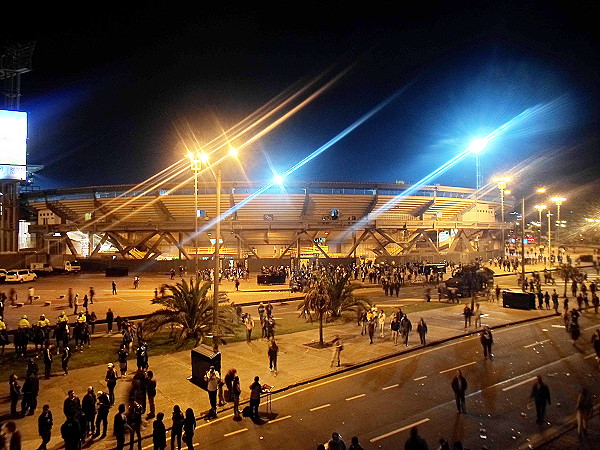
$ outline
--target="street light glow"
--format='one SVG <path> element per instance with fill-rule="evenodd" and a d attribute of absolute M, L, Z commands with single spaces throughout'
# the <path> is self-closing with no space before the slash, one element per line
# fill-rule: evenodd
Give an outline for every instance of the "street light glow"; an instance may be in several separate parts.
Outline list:
<path fill-rule="evenodd" d="M 536 191 L 538 193 L 545 193 L 547 190 L 547 188 L 541 187 L 542 188 L 537 188 Z"/>
<path fill-rule="evenodd" d="M 229 155 L 233 157 L 237 157 L 238 155 L 238 150 L 236 148 L 232 147 L 231 147 L 229 151 Z"/>
<path fill-rule="evenodd" d="M 467 150 L 472 153 L 478 154 L 479 153 L 486 147 L 488 143 L 488 139 L 486 138 L 477 138 L 472 141 Z"/>
<path fill-rule="evenodd" d="M 535 209 L 536 209 L 541 212 L 541 211 L 545 210 L 547 206 L 545 205 L 534 205 Z"/>
<path fill-rule="evenodd" d="M 552 197 L 551 200 L 557 204 L 559 205 L 563 202 L 566 201 L 566 198 L 560 197 Z"/>
<path fill-rule="evenodd" d="M 275 174 L 273 178 L 273 182 L 276 184 L 281 185 L 283 184 L 284 178 L 283 176 L 279 174 Z"/>

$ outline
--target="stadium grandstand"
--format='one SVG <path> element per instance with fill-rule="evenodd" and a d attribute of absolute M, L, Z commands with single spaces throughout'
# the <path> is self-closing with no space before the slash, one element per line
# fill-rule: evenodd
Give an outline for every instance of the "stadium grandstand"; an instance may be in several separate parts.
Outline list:
<path fill-rule="evenodd" d="M 488 257 L 499 253 L 501 237 L 500 198 L 468 188 L 441 186 L 412 186 L 401 184 L 333 182 L 286 182 L 285 186 L 273 185 L 266 189 L 257 183 L 223 181 L 220 194 L 221 228 L 220 254 L 227 260 L 288 260 L 356 258 L 423 259 L 436 260 Z M 28 192 L 22 193 L 22 202 L 30 214 L 28 233 L 31 250 L 42 253 L 88 259 L 142 260 L 146 261 L 211 259 L 214 251 L 217 209 L 216 183 L 201 183 L 197 189 L 191 184 L 141 191 L 130 185 L 73 188 Z"/>

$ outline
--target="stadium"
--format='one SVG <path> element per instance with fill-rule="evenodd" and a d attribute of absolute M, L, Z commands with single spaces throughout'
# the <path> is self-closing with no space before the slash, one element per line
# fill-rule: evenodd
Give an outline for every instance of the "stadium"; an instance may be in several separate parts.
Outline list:
<path fill-rule="evenodd" d="M 251 270 L 264 265 L 290 265 L 316 260 L 326 263 L 347 259 L 386 260 L 470 261 L 477 257 L 488 258 L 500 253 L 502 223 L 500 213 L 501 203 L 498 196 L 484 195 L 474 189 L 444 186 L 413 186 L 401 184 L 333 182 L 288 182 L 284 185 L 223 181 L 219 194 L 214 181 L 197 184 L 188 180 L 178 184 L 162 184 L 157 188 L 128 185 L 69 188 L 21 193 L 21 203 L 29 215 L 26 233 L 21 230 L 20 241 L 26 241 L 36 260 L 43 256 L 49 264 L 61 265 L 61 260 L 78 258 L 84 261 L 116 261 L 129 267 L 162 270 L 174 264 L 187 266 L 194 262 L 201 267 L 209 266 L 215 252 L 216 226 L 220 221 L 222 267 L 243 262 Z"/>

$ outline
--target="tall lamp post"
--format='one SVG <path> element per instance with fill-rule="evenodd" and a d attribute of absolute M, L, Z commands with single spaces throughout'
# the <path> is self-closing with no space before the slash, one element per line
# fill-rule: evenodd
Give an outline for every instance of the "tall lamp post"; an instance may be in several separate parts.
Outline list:
<path fill-rule="evenodd" d="M 502 225 L 501 223 L 502 239 L 501 244 L 502 248 L 501 248 L 503 258 L 505 255 L 505 213 L 504 196 L 507 185 L 506 183 L 510 181 L 510 177 L 497 177 L 492 180 L 497 183 L 500 191 L 501 205 L 501 217 Z"/>
<path fill-rule="evenodd" d="M 548 209 L 547 216 L 547 224 L 548 244 L 548 262 L 550 266 L 552 266 L 552 262 L 551 243 L 551 214 L 550 209 Z"/>
<path fill-rule="evenodd" d="M 556 245 L 560 247 L 560 228 L 562 224 L 561 222 L 560 215 L 560 209 L 563 202 L 567 199 L 563 197 L 554 197 L 550 199 L 557 205 L 557 210 L 556 231 Z"/>
<path fill-rule="evenodd" d="M 200 151 L 194 152 L 188 152 L 188 157 L 190 161 L 190 167 L 194 174 L 194 225 L 195 269 L 195 279 L 198 275 L 198 204 L 198 174 L 202 169 L 202 165 L 208 163 L 208 155 Z"/>
<path fill-rule="evenodd" d="M 542 239 L 542 210 L 543 212 L 546 208 L 546 205 L 542 205 L 536 205 L 534 206 L 537 211 L 538 211 L 539 217 L 539 242 L 541 245 Z"/>

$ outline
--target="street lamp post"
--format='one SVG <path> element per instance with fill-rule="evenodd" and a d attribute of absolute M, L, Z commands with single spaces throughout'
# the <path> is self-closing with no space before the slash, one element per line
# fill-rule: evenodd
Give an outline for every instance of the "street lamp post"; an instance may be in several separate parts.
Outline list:
<path fill-rule="evenodd" d="M 216 211 L 216 232 L 215 241 L 214 264 L 213 311 L 213 350 L 216 354 L 219 350 L 218 316 L 219 304 L 219 289 L 220 267 L 220 246 L 221 224 L 221 170 L 217 168 L 216 175 L 216 196 L 217 200 Z"/>
<path fill-rule="evenodd" d="M 561 224 L 560 213 L 560 209 L 563 202 L 566 201 L 566 198 L 560 197 L 554 197 L 550 199 L 557 205 L 557 210 L 556 231 L 556 245 L 560 247 L 560 230 Z"/>
<path fill-rule="evenodd" d="M 526 284 L 526 280 L 525 275 L 526 275 L 525 266 L 525 222 L 526 218 L 525 205 L 525 199 L 523 196 L 522 202 L 522 206 L 521 229 L 521 273 L 522 281 L 521 286 L 523 291 Z"/>
<path fill-rule="evenodd" d="M 539 217 L 539 242 L 541 245 L 542 239 L 542 211 L 546 209 L 546 205 L 542 205 L 535 205 L 535 209 L 538 211 Z"/>
<path fill-rule="evenodd" d="M 500 191 L 501 205 L 501 219 L 502 223 L 501 224 L 502 238 L 501 245 L 502 255 L 504 258 L 505 252 L 505 213 L 504 196 L 508 181 L 510 181 L 510 177 L 497 177 L 492 180 L 497 183 Z"/>
<path fill-rule="evenodd" d="M 548 261 L 550 266 L 552 266 L 552 261 L 551 256 L 552 258 L 551 245 L 551 214 L 550 209 L 548 209 L 547 218 L 548 222 L 547 223 L 548 232 L 547 230 L 548 236 Z"/>
<path fill-rule="evenodd" d="M 202 168 L 202 164 L 208 162 L 208 157 L 205 153 L 199 152 L 194 153 L 192 152 L 188 152 L 188 157 L 190 161 L 190 167 L 194 174 L 194 245 L 195 249 L 194 254 L 195 258 L 195 277 L 199 276 L 198 275 L 198 205 L 198 175 Z"/>

